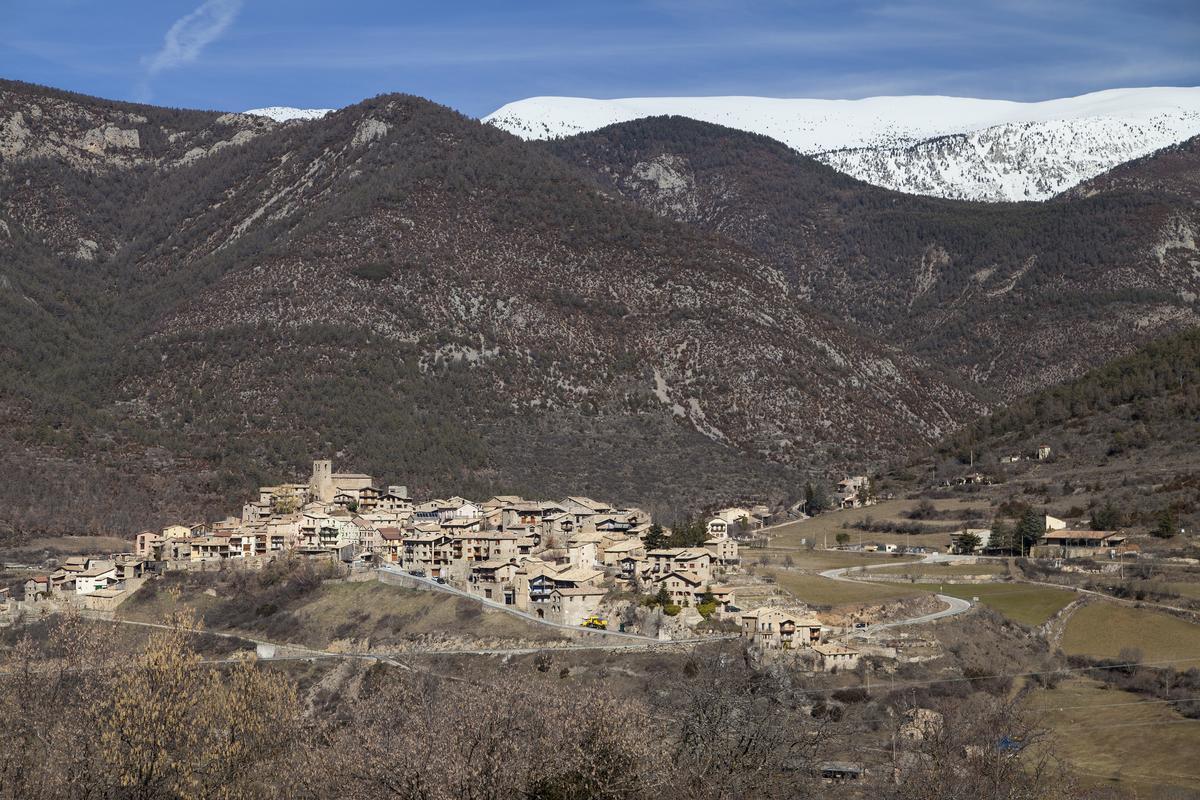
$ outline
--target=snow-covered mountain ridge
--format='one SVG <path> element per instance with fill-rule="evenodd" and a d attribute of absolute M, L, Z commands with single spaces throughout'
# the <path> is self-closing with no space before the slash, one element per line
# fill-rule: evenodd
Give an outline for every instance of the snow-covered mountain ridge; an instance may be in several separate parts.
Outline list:
<path fill-rule="evenodd" d="M 335 109 L 304 109 L 282 106 L 272 106 L 248 110 L 242 113 L 267 117 L 279 122 L 298 119 L 307 120 L 322 118 Z"/>
<path fill-rule="evenodd" d="M 553 138 L 567 136 L 646 116 L 677 115 L 766 135 L 866 182 L 907 192 L 954 198 L 995 201 L 1045 199 L 1120 164 L 1200 134 L 1200 88 L 1161 87 L 1110 90 L 1074 97 L 1032 103 L 937 96 L 877 97 L 854 100 L 785 99 L 750 97 L 642 98 L 607 100 L 538 96 L 506 105 L 483 119 L 524 138 Z"/>

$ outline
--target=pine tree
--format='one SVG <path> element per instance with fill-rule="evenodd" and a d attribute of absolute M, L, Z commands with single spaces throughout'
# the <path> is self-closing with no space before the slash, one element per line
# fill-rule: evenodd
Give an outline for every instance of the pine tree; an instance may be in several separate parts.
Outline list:
<path fill-rule="evenodd" d="M 1016 527 L 1014 544 L 1020 547 L 1020 554 L 1026 554 L 1031 549 L 1045 533 L 1045 522 L 1043 516 L 1030 507 L 1022 516 Z"/>
<path fill-rule="evenodd" d="M 1120 527 L 1122 520 L 1121 514 L 1109 499 L 1103 507 L 1093 512 L 1090 525 L 1094 530 L 1103 531 L 1109 531 L 1118 529 Z"/>
<path fill-rule="evenodd" d="M 1014 527 L 1011 523 L 1003 519 L 996 519 L 993 523 L 991 536 L 989 542 L 989 550 L 1002 551 L 1011 555 L 1016 553 L 1019 549 Z"/>
<path fill-rule="evenodd" d="M 657 523 L 653 523 L 644 538 L 644 545 L 648 551 L 652 550 L 661 549 L 667 545 L 667 538 L 661 525 Z"/>
<path fill-rule="evenodd" d="M 1158 517 L 1157 523 L 1151 532 L 1155 537 L 1164 539 L 1173 537 L 1178 532 L 1178 524 L 1174 512 L 1169 508 L 1163 510 Z"/>
<path fill-rule="evenodd" d="M 828 509 L 829 505 L 827 494 L 821 484 L 814 484 L 810 482 L 805 485 L 805 512 L 811 516 L 821 513 Z"/>

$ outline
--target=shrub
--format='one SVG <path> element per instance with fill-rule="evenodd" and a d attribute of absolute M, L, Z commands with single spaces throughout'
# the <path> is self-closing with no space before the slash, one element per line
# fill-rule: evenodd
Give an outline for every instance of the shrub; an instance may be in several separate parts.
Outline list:
<path fill-rule="evenodd" d="M 392 276 L 392 265 L 379 261 L 360 264 L 351 269 L 351 274 L 359 278 L 370 281 L 377 282 L 385 280 Z"/>

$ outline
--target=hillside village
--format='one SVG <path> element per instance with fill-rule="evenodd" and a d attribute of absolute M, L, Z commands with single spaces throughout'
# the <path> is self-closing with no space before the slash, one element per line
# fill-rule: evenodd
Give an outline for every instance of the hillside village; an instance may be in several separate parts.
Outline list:
<path fill-rule="evenodd" d="M 317 460 L 308 481 L 260 487 L 257 497 L 243 505 L 241 515 L 210 523 L 176 524 L 135 535 L 133 551 L 104 558 L 68 556 L 48 572 L 25 581 L 25 607 L 71 604 L 96 612 L 112 612 L 149 580 L 174 571 L 203 570 L 232 566 L 254 570 L 283 555 L 334 562 L 353 572 L 380 571 L 403 577 L 418 588 L 456 590 L 560 626 L 644 633 L 641 618 L 654 609 L 662 612 L 652 633 L 664 638 L 693 636 L 698 630 L 740 634 L 763 651 L 822 646 L 822 622 L 802 607 L 742 609 L 728 578 L 741 574 L 741 546 L 755 538 L 772 517 L 767 506 L 725 508 L 683 530 L 673 531 L 655 523 L 647 512 L 578 496 L 555 500 L 532 500 L 505 494 L 478 503 L 460 497 L 415 501 L 403 485 L 380 487 L 370 474 L 334 472 L 331 460 Z M 871 503 L 869 479 L 858 476 L 842 480 L 831 503 L 842 509 Z M 858 654 L 832 645 L 829 653 L 820 653 L 828 666 L 852 664 Z"/>

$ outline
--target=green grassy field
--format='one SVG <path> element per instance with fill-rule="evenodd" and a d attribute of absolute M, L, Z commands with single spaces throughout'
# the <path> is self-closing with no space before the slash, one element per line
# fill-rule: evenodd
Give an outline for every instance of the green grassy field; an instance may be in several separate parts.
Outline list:
<path fill-rule="evenodd" d="M 1124 788 L 1136 790 L 1138 797 L 1153 798 L 1167 786 L 1200 788 L 1200 760 L 1180 756 L 1200 752 L 1200 721 L 1186 721 L 1166 704 L 1136 702 L 1143 699 L 1139 695 L 1108 688 L 1100 683 L 1085 679 L 1071 679 L 1052 690 L 1040 689 L 1032 693 L 1027 700 L 1028 708 L 1038 714 L 1050 732 L 1054 751 L 1081 773 L 1081 777 L 1097 784 L 1116 781 Z"/>
<path fill-rule="evenodd" d="M 1075 598 L 1075 593 L 1070 591 L 1024 584 L 957 584 L 918 583 L 911 586 L 927 591 L 936 592 L 969 600 L 977 596 L 981 603 L 1017 622 L 1032 626 L 1041 625 Z"/>
<path fill-rule="evenodd" d="M 770 572 L 780 587 L 806 603 L 817 606 L 834 606 L 887 601 L 917 596 L 927 593 L 919 587 L 894 584 L 836 581 L 816 575 L 784 570 L 774 570 Z"/>
<path fill-rule="evenodd" d="M 907 565 L 900 565 L 876 568 L 871 570 L 871 574 L 902 575 L 909 575 L 917 577 L 927 582 L 932 582 L 937 580 L 939 576 L 950 578 L 966 576 L 999 575 L 1007 572 L 1004 563 L 994 562 L 975 564 L 962 564 L 942 563 Z"/>
<path fill-rule="evenodd" d="M 1162 612 L 1128 607 L 1106 602 L 1096 602 L 1077 610 L 1068 622 L 1062 644 L 1063 652 L 1074 655 L 1084 655 L 1101 658 L 1117 658 L 1123 648 L 1138 648 L 1145 662 L 1175 661 L 1181 659 L 1191 659 L 1171 665 L 1178 669 L 1200 666 L 1200 626 Z"/>

